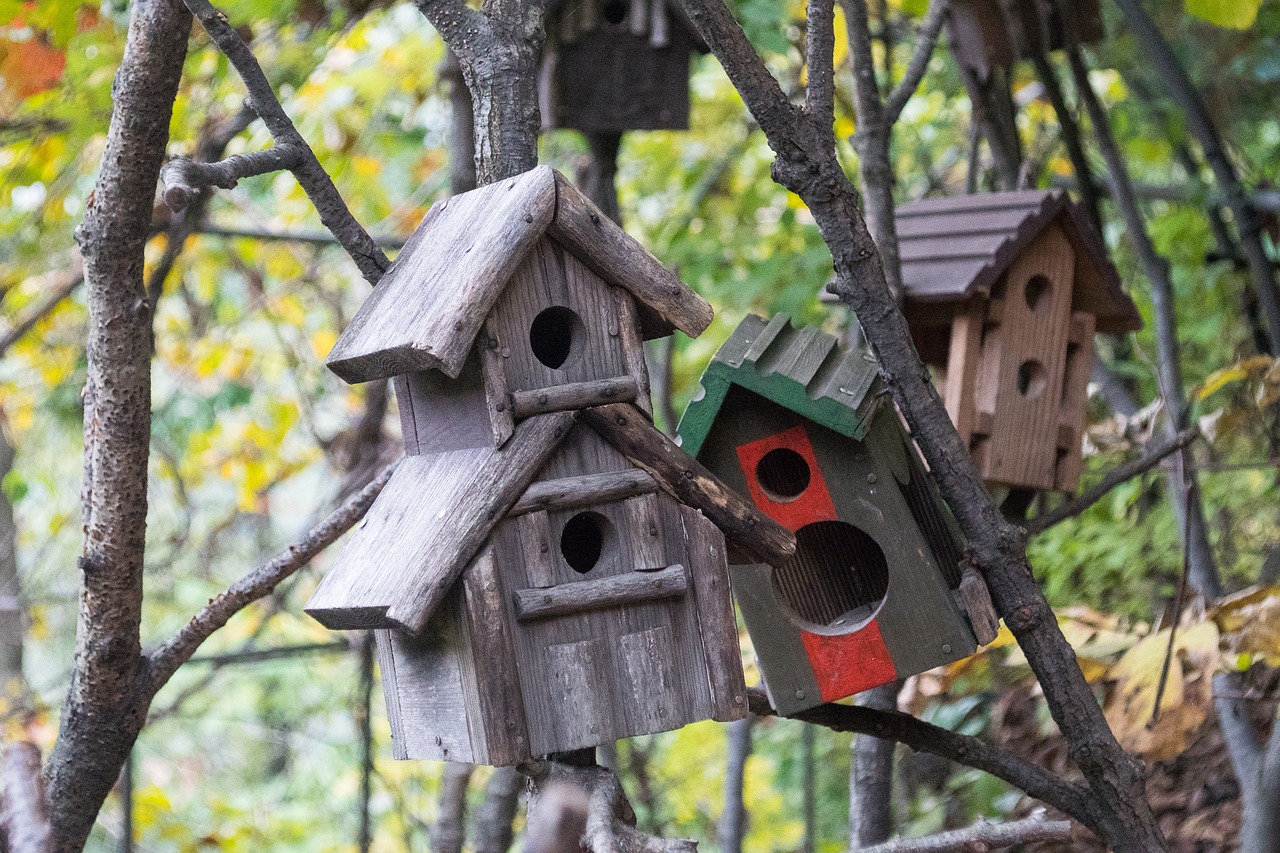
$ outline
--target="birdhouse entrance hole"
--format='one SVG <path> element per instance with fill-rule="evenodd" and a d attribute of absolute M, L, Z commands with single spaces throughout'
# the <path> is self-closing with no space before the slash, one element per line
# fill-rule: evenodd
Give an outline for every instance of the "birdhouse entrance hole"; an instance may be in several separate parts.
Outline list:
<path fill-rule="evenodd" d="M 616 25 L 623 23 L 627 16 L 627 4 L 619 0 L 610 0 L 603 5 L 602 14 L 604 18 L 608 23 Z"/>
<path fill-rule="evenodd" d="M 545 366 L 555 369 L 564 367 L 578 352 L 585 331 L 581 320 L 577 314 L 567 307 L 557 306 L 542 310 L 532 321 L 529 334 L 530 346 L 535 357 Z"/>
<path fill-rule="evenodd" d="M 790 448 L 776 448 L 765 454 L 757 464 L 756 473 L 757 479 L 769 498 L 775 501 L 784 502 L 796 499 L 808 488 L 811 480 L 811 474 L 809 465 L 802 455 Z"/>
<path fill-rule="evenodd" d="M 1027 306 L 1034 311 L 1051 293 L 1052 285 L 1048 278 L 1042 275 L 1034 275 L 1027 283 L 1024 290 L 1024 296 Z"/>
<path fill-rule="evenodd" d="M 1017 374 L 1017 389 L 1022 396 L 1030 400 L 1037 398 L 1044 390 L 1047 384 L 1047 373 L 1044 367 L 1039 361 L 1033 360 L 1024 361 L 1019 367 Z"/>
<path fill-rule="evenodd" d="M 797 546 L 795 555 L 773 573 L 773 582 L 779 598 L 806 630 L 822 633 L 847 633 L 873 616 L 886 596 L 888 587 L 888 565 L 883 551 L 871 536 L 854 525 L 839 521 L 822 521 L 805 525 L 796 532 Z"/>
<path fill-rule="evenodd" d="M 585 574 L 596 566 L 603 552 L 608 522 L 601 514 L 593 512 L 583 512 L 575 515 L 566 522 L 560 538 L 560 548 L 563 558 L 574 571 Z"/>

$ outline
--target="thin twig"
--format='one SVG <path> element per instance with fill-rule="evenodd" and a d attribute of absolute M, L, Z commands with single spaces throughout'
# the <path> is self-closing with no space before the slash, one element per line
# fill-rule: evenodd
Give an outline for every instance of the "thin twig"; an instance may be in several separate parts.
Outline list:
<path fill-rule="evenodd" d="M 279 171 L 291 171 L 301 166 L 306 160 L 306 152 L 295 145 L 282 143 L 263 150 L 235 155 L 213 163 L 198 162 L 186 157 L 176 157 L 167 162 L 160 172 L 160 179 L 166 188 L 164 195 L 165 202 L 173 212 L 181 212 L 200 189 L 208 187 L 231 189 L 237 185 L 238 180 Z"/>
<path fill-rule="evenodd" d="M 897 122 L 906 104 L 917 88 L 926 72 L 949 8 L 949 0 L 932 0 L 928 8 L 919 32 L 914 52 L 902 79 L 893 89 L 885 100 L 883 120 L 890 127 Z"/>
<path fill-rule="evenodd" d="M 982 820 L 969 827 L 918 838 L 892 840 L 885 843 L 859 849 L 856 853 L 948 853 L 959 850 L 990 851 L 1015 845 L 1039 842 L 1065 841 L 1071 837 L 1073 826 L 1071 821 L 1046 819 L 1043 814 L 1016 821 L 996 824 Z"/>
<path fill-rule="evenodd" d="M 83 283 L 84 278 L 83 267 L 77 254 L 71 270 L 65 273 L 66 279 L 56 286 L 47 298 L 20 320 L 16 322 L 0 336 L 0 358 L 4 355 L 10 347 L 28 333 L 38 323 L 55 309 L 65 300 Z"/>
<path fill-rule="evenodd" d="M 1187 447 L 1201 436 L 1199 428 L 1191 427 L 1178 433 L 1141 457 L 1115 467 L 1098 483 L 1083 493 L 1051 511 L 1031 519 L 1025 526 L 1029 535 L 1035 535 L 1069 518 L 1075 517 L 1083 513 L 1116 487 L 1154 468 L 1170 455 Z"/>
<path fill-rule="evenodd" d="M 211 601 L 169 640 L 148 655 L 151 671 L 151 690 L 158 691 L 181 665 L 191 658 L 204 641 L 247 605 L 270 594 L 277 585 L 296 572 L 358 522 L 365 514 L 394 472 L 394 464 L 389 466 L 365 488 L 353 495 L 298 542 L 276 555 L 273 559 L 238 581 Z"/>

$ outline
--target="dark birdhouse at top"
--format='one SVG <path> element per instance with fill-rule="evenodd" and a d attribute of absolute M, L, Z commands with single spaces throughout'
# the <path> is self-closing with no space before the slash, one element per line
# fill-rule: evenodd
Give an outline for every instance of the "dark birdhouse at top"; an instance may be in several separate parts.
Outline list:
<path fill-rule="evenodd" d="M 1062 191 L 1024 191 L 931 199 L 899 206 L 896 218 L 901 254 L 906 316 L 920 357 L 933 367 L 949 413 L 985 481 L 993 485 L 1044 490 L 1074 491 L 1079 480 L 1088 382 L 1093 362 L 1095 332 L 1119 333 L 1140 329 L 1142 321 L 1107 256 L 1101 239 Z"/>
<path fill-rule="evenodd" d="M 781 313 L 770 321 L 748 315 L 716 354 L 702 379 L 702 394 L 689 405 L 680 423 L 681 446 L 726 482 L 749 496 L 761 511 L 796 534 L 796 555 L 780 566 L 736 565 L 731 569 L 734 592 L 754 646 L 773 705 L 781 714 L 791 714 L 968 656 L 977 649 L 977 636 L 955 594 L 963 584 L 982 584 L 976 575 L 961 577 L 962 541 L 881 384 L 876 363 L 839 347 L 834 338 L 812 327 L 794 329 Z M 984 641 L 993 637 L 994 618 L 980 613 Z"/>
<path fill-rule="evenodd" d="M 1008 0 L 954 0 L 949 9 L 947 22 L 953 52 L 958 62 L 986 78 L 993 67 L 1009 68 L 1018 60 L 1032 58 L 1034 42 L 1028 43 L 1028 36 L 1039 39 L 1042 23 L 1036 9 L 1045 0 L 1012 0 L 1007 13 L 1001 8 Z M 1105 37 L 1099 0 L 1065 0 L 1047 3 L 1049 10 L 1042 21 L 1048 38 L 1047 52 L 1075 45 L 1096 43 Z"/>
<path fill-rule="evenodd" d="M 691 54 L 707 50 L 676 1 L 654 0 L 552 0 L 547 9 L 547 42 L 540 84 L 543 120 L 550 127 L 575 129 L 592 133 L 619 133 L 630 130 L 684 130 L 689 126 L 689 83 Z"/>
<path fill-rule="evenodd" d="M 307 604 L 307 612 L 331 629 L 375 629 L 396 755 L 502 765 L 711 718 L 729 720 L 745 715 L 746 705 L 721 530 L 706 518 L 735 513 L 753 533 L 772 523 L 738 497 L 713 505 L 695 486 L 701 469 L 655 430 L 644 411 L 650 406 L 641 340 L 679 328 L 697 335 L 711 318 L 706 304 L 550 168 L 544 168 L 440 202 L 431 211 L 337 342 L 328 365 L 349 382 L 395 378 L 407 455 Z M 753 536 L 737 543 L 768 560 L 784 560 L 786 542 Z"/>

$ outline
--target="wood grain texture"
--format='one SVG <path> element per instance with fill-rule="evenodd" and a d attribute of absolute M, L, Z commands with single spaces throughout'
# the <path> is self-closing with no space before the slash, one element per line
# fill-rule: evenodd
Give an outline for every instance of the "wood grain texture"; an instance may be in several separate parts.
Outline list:
<path fill-rule="evenodd" d="M 344 331 L 326 362 L 332 370 L 348 382 L 364 382 L 423 369 L 438 369 L 456 378 L 485 318 L 514 271 L 551 222 L 556 207 L 556 182 L 552 168 L 543 167 L 434 204 L 385 275 Z"/>
<path fill-rule="evenodd" d="M 516 391 L 511 394 L 515 417 L 524 418 L 534 415 L 575 410 L 609 403 L 634 402 L 638 393 L 638 384 L 634 376 L 622 376 L 610 378 L 562 385 L 527 391 Z"/>
<path fill-rule="evenodd" d="M 540 510 L 567 509 L 614 501 L 638 495 L 656 492 L 659 488 L 655 480 L 645 471 L 637 468 L 625 471 L 591 474 L 551 480 L 544 480 L 533 483 L 517 501 L 508 516 L 517 516 Z"/>
<path fill-rule="evenodd" d="M 565 413 L 535 417 L 523 422 L 503 449 L 488 447 L 406 458 L 307 603 L 306 611 L 329 628 L 400 628 L 412 633 L 420 631 L 487 537 L 525 489 L 573 424 L 574 416 Z"/>
<path fill-rule="evenodd" d="M 638 570 L 658 569 L 667 565 L 668 538 L 674 538 L 674 531 L 664 529 L 659 498 L 653 493 L 623 500 L 622 510 L 628 538 L 628 548 L 627 559 L 631 567 Z"/>
<path fill-rule="evenodd" d="M 477 343 L 480 353 L 482 380 L 495 446 L 501 447 L 511 436 L 514 431 L 514 416 L 512 412 L 508 385 L 499 346 L 498 336 L 491 316 L 484 323 Z"/>
<path fill-rule="evenodd" d="M 981 354 L 982 337 L 986 318 L 986 305 L 983 300 L 975 299 L 969 301 L 963 309 L 957 312 L 951 326 L 950 348 L 947 361 L 943 394 L 946 408 L 962 440 L 967 443 L 974 432 L 974 403 L 976 383 Z"/>
<path fill-rule="evenodd" d="M 688 559 L 700 616 L 699 625 L 708 674 L 714 720 L 728 722 L 746 717 L 748 710 L 737 624 L 730 592 L 724 537 L 716 527 L 698 511 L 687 507 L 681 507 L 681 515 L 689 555 Z"/>
<path fill-rule="evenodd" d="M 683 503 L 700 510 L 741 550 L 762 562 L 780 565 L 794 553 L 795 543 L 793 534 L 763 514 L 653 427 L 640 411 L 627 404 L 613 404 L 581 411 L 584 421 L 633 462 L 648 471 L 660 485 Z"/>
<path fill-rule="evenodd" d="M 615 287 L 614 292 L 618 319 L 617 332 L 623 358 L 624 368 L 636 380 L 638 389 L 634 404 L 652 418 L 653 415 L 650 380 L 644 352 L 641 325 L 632 297 L 623 289 Z"/>
<path fill-rule="evenodd" d="M 450 379 L 437 370 L 417 371 L 399 376 L 394 380 L 407 455 L 425 455 L 462 449 L 494 446 L 493 428 L 486 401 L 478 356 L 466 359 L 457 379 Z"/>
<path fill-rule="evenodd" d="M 646 338 L 663 337 L 675 328 L 695 338 L 710 324 L 713 317 L 711 306 L 610 219 L 558 172 L 556 181 L 557 199 L 555 216 L 547 232 L 611 285 L 625 288 L 635 297 L 639 305 Z"/>
<path fill-rule="evenodd" d="M 985 582 L 973 567 L 964 569 L 960 585 L 955 594 L 958 601 L 968 618 L 979 645 L 986 645 L 994 641 L 999 631 L 999 618 Z"/>
<path fill-rule="evenodd" d="M 1094 335 L 1095 325 L 1093 316 L 1083 312 L 1073 312 L 1062 387 L 1062 397 L 1059 420 L 1059 442 L 1055 474 L 1055 485 L 1058 490 L 1071 493 L 1076 492 L 1083 467 L 1083 444 L 1088 396 L 1088 386 L 1094 361 Z"/>
<path fill-rule="evenodd" d="M 522 622 L 681 596 L 688 588 L 685 568 L 679 564 L 656 570 L 637 571 L 591 580 L 584 580 L 536 589 L 518 590 L 513 594 L 516 618 Z"/>
<path fill-rule="evenodd" d="M 534 588 L 552 587 L 556 582 L 554 546 L 547 513 L 543 511 L 535 511 L 518 517 L 516 522 L 520 551 L 516 553 L 503 553 L 505 559 L 516 559 L 522 556 L 529 584 Z"/>

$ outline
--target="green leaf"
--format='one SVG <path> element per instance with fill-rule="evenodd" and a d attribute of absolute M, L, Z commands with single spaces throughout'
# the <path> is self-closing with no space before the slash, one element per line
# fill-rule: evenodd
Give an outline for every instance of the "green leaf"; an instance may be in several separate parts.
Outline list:
<path fill-rule="evenodd" d="M 25 480 L 14 470 L 9 470 L 0 482 L 0 490 L 11 504 L 19 501 L 28 493 L 28 486 Z"/>
<path fill-rule="evenodd" d="M 1262 0 L 1186 0 L 1185 8 L 1188 13 L 1218 26 L 1243 30 L 1252 26 L 1257 16 Z"/>

